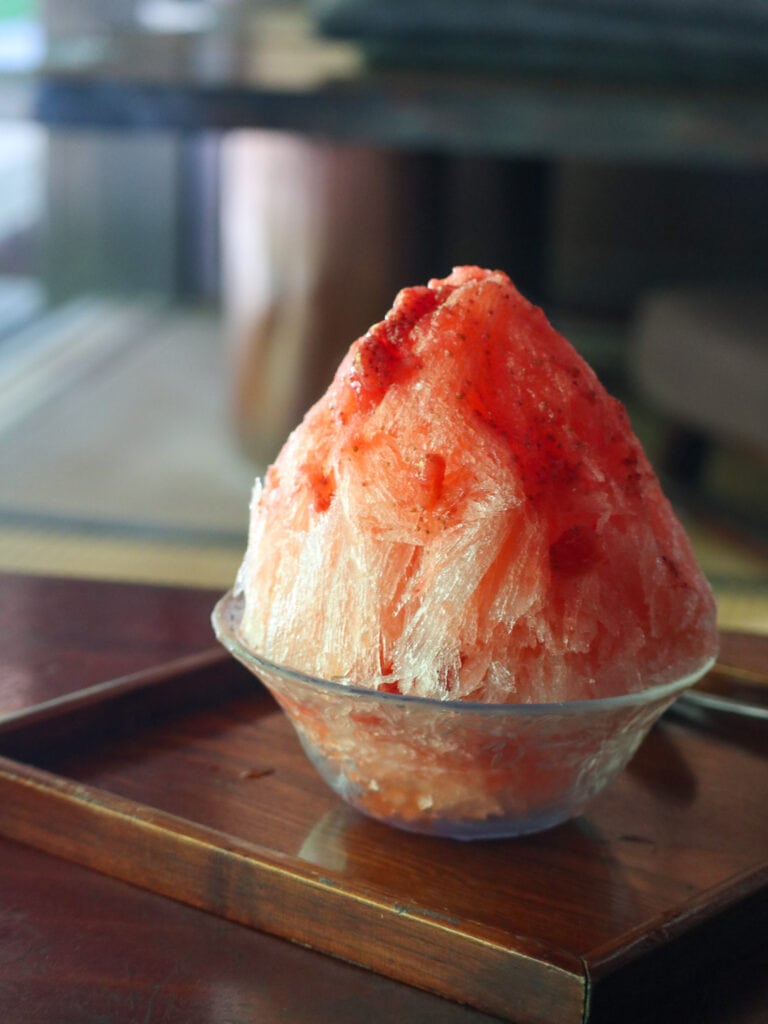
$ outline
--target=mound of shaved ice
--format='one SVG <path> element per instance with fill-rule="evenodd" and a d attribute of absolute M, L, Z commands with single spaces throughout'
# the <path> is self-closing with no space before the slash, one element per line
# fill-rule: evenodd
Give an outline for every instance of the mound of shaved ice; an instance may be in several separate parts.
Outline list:
<path fill-rule="evenodd" d="M 586 363 L 503 273 L 462 266 L 446 278 L 401 291 L 388 315 L 352 345 L 324 397 L 311 408 L 253 493 L 248 548 L 235 586 L 245 602 L 239 635 L 245 646 L 280 664 L 324 678 L 394 693 L 487 702 L 552 702 L 615 695 L 684 676 L 717 651 L 715 603 L 681 525 L 663 494 L 620 403 L 608 395 Z"/>

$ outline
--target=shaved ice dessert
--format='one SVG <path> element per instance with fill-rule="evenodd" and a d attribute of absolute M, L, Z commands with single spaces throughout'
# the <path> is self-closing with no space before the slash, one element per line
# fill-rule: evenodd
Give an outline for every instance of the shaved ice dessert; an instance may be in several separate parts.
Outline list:
<path fill-rule="evenodd" d="M 613 695 L 683 674 L 716 648 L 714 602 L 682 528 L 665 498 L 619 403 L 608 396 L 586 363 L 502 274 L 461 267 L 448 278 L 401 291 L 389 315 L 352 346 L 325 396 L 310 410 L 254 493 L 248 551 L 236 584 L 246 598 L 240 632 L 244 644 L 276 661 L 323 678 L 436 699 L 547 702 Z"/>
<path fill-rule="evenodd" d="M 399 292 L 391 312 L 351 346 L 325 395 L 311 408 L 254 491 L 248 545 L 228 610 L 232 650 L 243 660 L 268 659 L 256 668 L 286 709 L 320 771 L 353 803 L 396 824 L 457 834 L 454 821 L 485 821 L 483 834 L 510 834 L 509 815 L 525 815 L 539 828 L 577 811 L 605 781 L 582 783 L 582 795 L 554 811 L 572 766 L 560 769 L 550 751 L 571 746 L 575 757 L 591 762 L 604 747 L 614 775 L 674 694 L 704 671 L 718 648 L 714 599 L 680 523 L 665 497 L 619 402 L 608 395 L 589 366 L 502 272 L 462 266 L 447 277 Z M 546 743 L 531 740 L 531 722 L 544 705 L 559 712 L 548 724 Z M 273 666 L 292 670 L 298 689 L 270 684 Z M 583 709 L 594 721 L 574 728 L 574 709 Z M 529 720 L 526 729 L 509 726 L 515 716 Z M 322 693 L 304 678 L 328 681 Z M 472 728 L 462 710 L 473 710 Z"/>

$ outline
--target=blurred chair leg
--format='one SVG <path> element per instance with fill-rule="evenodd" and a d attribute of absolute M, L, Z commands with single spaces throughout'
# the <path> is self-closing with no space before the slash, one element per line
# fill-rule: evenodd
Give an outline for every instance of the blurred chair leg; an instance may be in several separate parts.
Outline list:
<path fill-rule="evenodd" d="M 687 488 L 698 488 L 702 483 L 705 475 L 707 463 L 712 450 L 712 440 L 705 434 L 680 424 L 673 424 L 667 427 L 661 458 L 662 473 L 670 480 Z"/>
<path fill-rule="evenodd" d="M 401 278 L 408 241 L 410 200 L 406 157 L 357 145 L 337 145 L 282 133 L 250 131 L 231 134 L 222 145 L 222 292 L 228 344 L 234 429 L 244 450 L 258 465 L 268 463 L 308 406 L 324 392 L 341 357 L 351 343 L 386 312 L 397 289 L 408 282 Z"/>

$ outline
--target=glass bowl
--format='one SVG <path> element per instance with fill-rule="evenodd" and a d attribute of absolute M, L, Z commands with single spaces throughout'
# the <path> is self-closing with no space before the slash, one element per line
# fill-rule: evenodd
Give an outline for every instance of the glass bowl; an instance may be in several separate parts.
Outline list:
<path fill-rule="evenodd" d="M 608 698 L 549 704 L 497 704 L 433 700 L 365 689 L 323 680 L 270 662 L 242 645 L 237 636 L 243 601 L 230 592 L 218 602 L 211 617 L 218 640 L 269 689 L 292 723 L 310 761 L 330 787 L 349 804 L 368 815 L 404 830 L 463 839 L 505 838 L 546 829 L 577 815 L 625 767 L 651 726 L 683 690 L 693 685 L 711 666 L 712 658 L 683 678 L 635 693 Z"/>

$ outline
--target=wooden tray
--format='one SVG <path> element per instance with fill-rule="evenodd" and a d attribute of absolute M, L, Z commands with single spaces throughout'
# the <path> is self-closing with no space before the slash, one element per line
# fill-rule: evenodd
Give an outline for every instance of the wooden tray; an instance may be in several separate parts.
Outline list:
<path fill-rule="evenodd" d="M 392 977 L 517 1022 L 629 1021 L 649 1014 L 664 999 L 696 988 L 697 980 L 764 946 L 768 935 L 768 828 L 764 722 L 723 734 L 667 717 L 653 730 L 629 768 L 584 817 L 540 835 L 515 840 L 467 844 L 403 833 L 362 817 L 339 801 L 316 776 L 282 714 L 265 691 L 222 651 L 216 649 L 18 712 L 0 721 L 0 833 L 218 915 L 352 961 Z"/>

